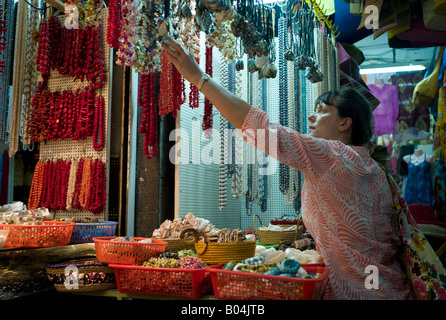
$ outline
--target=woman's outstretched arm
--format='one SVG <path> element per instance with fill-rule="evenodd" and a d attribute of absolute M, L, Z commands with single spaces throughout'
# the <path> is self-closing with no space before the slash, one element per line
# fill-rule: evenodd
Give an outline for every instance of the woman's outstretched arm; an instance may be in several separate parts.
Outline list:
<path fill-rule="evenodd" d="M 244 122 L 245 118 L 251 107 L 250 105 L 227 90 L 211 78 L 204 82 L 201 88 L 201 91 L 204 95 L 219 111 L 233 126 L 240 129 Z M 169 59 L 174 64 L 178 71 L 183 77 L 194 85 L 198 86 L 202 77 L 205 73 L 201 70 L 193 56 L 189 52 L 185 51 L 179 43 L 168 36 L 165 36 L 168 42 L 163 44 L 164 51 Z"/>

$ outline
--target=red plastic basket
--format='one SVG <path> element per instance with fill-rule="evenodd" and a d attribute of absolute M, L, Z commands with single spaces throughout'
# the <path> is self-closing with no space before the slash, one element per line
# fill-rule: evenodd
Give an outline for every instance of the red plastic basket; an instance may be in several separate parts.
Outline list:
<path fill-rule="evenodd" d="M 164 268 L 160 268 L 139 266 L 133 266 L 114 264 L 108 266 L 114 268 L 118 291 L 122 293 L 136 293 L 143 294 L 166 295 L 186 297 L 193 298 L 197 298 L 201 296 L 205 293 L 202 287 L 207 272 L 203 269 Z"/>
<path fill-rule="evenodd" d="M 118 237 L 94 237 L 93 240 L 95 244 L 96 255 L 97 259 L 103 263 L 112 264 L 137 265 L 141 265 L 146 261 L 164 251 L 167 244 L 167 242 L 156 239 L 152 239 L 152 243 L 137 242 L 140 240 L 144 240 L 149 238 L 133 237 L 136 242 L 120 241 L 110 241 Z"/>
<path fill-rule="evenodd" d="M 236 271 L 222 270 L 222 265 L 205 267 L 205 270 L 209 271 L 211 276 L 213 287 L 214 296 L 219 299 L 246 300 L 315 300 L 320 299 L 324 289 L 328 280 L 328 269 L 320 267 L 305 267 L 305 270 L 309 273 L 319 274 L 318 278 L 312 279 L 297 278 L 259 274 Z"/>
<path fill-rule="evenodd" d="M 5 243 L 4 248 L 19 248 L 42 247 L 47 247 L 67 245 L 70 241 L 75 223 L 74 222 L 54 221 L 44 221 L 44 225 L 28 225 L 6 224 L 1 224 L 0 229 L 9 230 L 8 236 Z"/>

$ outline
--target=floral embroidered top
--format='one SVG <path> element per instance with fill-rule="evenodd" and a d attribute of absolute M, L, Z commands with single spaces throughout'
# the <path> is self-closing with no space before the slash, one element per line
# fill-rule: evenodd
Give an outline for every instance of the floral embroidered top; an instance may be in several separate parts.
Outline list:
<path fill-rule="evenodd" d="M 302 192 L 302 209 L 303 221 L 316 243 L 316 247 L 329 271 L 329 280 L 325 293 L 324 299 L 410 299 L 410 285 L 405 274 L 396 260 L 396 250 L 394 244 L 398 242 L 396 221 L 392 221 L 393 211 L 392 193 L 385 174 L 376 162 L 371 158 L 367 149 L 363 147 L 348 146 L 339 141 L 320 139 L 294 131 L 271 121 L 265 112 L 257 108 L 251 108 L 240 131 L 244 140 L 285 164 L 300 170 L 305 176 Z M 373 276 L 378 276 L 373 282 Z"/>

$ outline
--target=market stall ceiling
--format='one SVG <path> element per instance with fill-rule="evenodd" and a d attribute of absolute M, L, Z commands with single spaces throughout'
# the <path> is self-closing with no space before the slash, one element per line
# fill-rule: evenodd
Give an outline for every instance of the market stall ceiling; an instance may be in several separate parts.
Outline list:
<path fill-rule="evenodd" d="M 365 60 L 360 66 L 361 68 L 374 67 L 378 65 L 388 66 L 397 65 L 423 65 L 427 67 L 431 60 L 434 54 L 435 47 L 391 48 L 388 43 L 388 37 L 386 33 L 375 39 L 373 38 L 373 34 L 372 34 L 358 41 L 354 45 L 363 53 Z"/>

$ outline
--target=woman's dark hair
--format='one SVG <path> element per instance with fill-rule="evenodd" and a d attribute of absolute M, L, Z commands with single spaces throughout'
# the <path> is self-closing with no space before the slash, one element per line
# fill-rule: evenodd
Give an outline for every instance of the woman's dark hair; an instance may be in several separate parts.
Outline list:
<path fill-rule="evenodd" d="M 316 107 L 321 102 L 322 102 L 328 105 L 333 105 L 337 107 L 339 116 L 343 118 L 348 117 L 352 118 L 352 135 L 351 133 L 352 144 L 356 146 L 362 146 L 369 142 L 373 135 L 374 131 L 374 118 L 369 104 L 365 98 L 353 88 L 344 87 L 338 90 L 329 91 L 319 96 L 315 102 Z"/>

